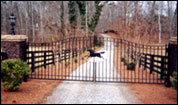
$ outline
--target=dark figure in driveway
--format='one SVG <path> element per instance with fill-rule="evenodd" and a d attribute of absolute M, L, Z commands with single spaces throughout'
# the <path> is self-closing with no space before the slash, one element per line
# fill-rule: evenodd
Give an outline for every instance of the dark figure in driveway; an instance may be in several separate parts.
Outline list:
<path fill-rule="evenodd" d="M 95 53 L 94 50 L 90 49 L 86 50 L 90 52 L 89 58 L 90 57 L 97 57 L 104 58 L 100 55 L 106 53 L 104 52 Z"/>

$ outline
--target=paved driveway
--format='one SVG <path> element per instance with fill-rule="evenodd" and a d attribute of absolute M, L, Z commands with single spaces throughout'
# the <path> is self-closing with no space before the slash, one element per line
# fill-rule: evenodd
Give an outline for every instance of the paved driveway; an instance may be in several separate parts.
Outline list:
<path fill-rule="evenodd" d="M 141 103 L 129 89 L 127 88 L 126 84 L 116 83 L 105 83 L 79 82 L 64 82 L 58 86 L 53 92 L 51 96 L 47 97 L 47 98 L 45 103 L 50 104 L 137 104 Z M 114 46 L 112 40 L 106 42 L 103 48 L 99 51 L 97 52 L 102 52 L 102 51 L 106 52 L 103 55 L 104 59 L 98 58 L 94 58 L 90 59 L 87 63 L 85 63 L 79 67 L 68 77 L 66 78 L 77 77 L 75 78 L 79 80 L 81 79 L 85 80 L 85 78 L 85 77 L 89 77 L 91 78 L 86 78 L 88 80 L 93 80 L 93 62 L 96 62 L 97 65 L 96 70 L 96 81 L 114 81 L 114 78 L 110 78 L 108 77 L 114 76 L 116 79 L 120 77 L 116 70 L 114 66 L 114 63 L 112 63 L 114 58 Z M 109 36 L 103 35 L 104 37 L 108 37 Z"/>

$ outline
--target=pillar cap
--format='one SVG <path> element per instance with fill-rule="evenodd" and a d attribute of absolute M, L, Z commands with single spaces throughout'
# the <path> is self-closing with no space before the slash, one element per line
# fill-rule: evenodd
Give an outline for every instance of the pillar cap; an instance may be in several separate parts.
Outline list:
<path fill-rule="evenodd" d="M 170 39 L 170 43 L 173 44 L 177 44 L 177 37 L 171 37 Z"/>
<path fill-rule="evenodd" d="M 5 41 L 16 42 L 27 41 L 28 39 L 29 38 L 25 35 L 1 35 L 1 41 Z"/>

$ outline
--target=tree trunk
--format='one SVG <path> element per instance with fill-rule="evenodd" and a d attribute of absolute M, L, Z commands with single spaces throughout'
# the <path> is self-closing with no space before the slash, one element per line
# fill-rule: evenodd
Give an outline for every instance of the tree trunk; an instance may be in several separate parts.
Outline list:
<path fill-rule="evenodd" d="M 176 10 L 175 10 L 173 18 L 171 23 L 173 23 L 171 25 L 173 29 L 171 31 L 171 35 L 172 37 L 174 33 L 177 32 L 177 4 L 176 6 Z"/>
<path fill-rule="evenodd" d="M 154 20 L 153 22 L 154 18 L 153 20 L 155 13 L 155 7 L 156 1 L 154 1 L 152 5 L 151 16 L 150 22 L 151 21 L 150 28 L 150 32 L 149 32 L 151 36 L 153 33 L 153 26 Z"/>
<path fill-rule="evenodd" d="M 34 15 L 33 11 L 34 13 L 33 6 L 33 1 L 31 1 L 32 7 L 32 41 L 34 42 L 35 37 L 34 39 L 35 34 L 34 25 L 34 17 L 33 13 Z"/>
<path fill-rule="evenodd" d="M 86 11 L 85 16 L 86 14 L 85 21 L 86 23 L 85 24 L 86 36 L 88 36 L 88 21 L 87 23 L 88 18 L 87 17 L 88 11 L 87 0 L 86 3 Z"/>
<path fill-rule="evenodd" d="M 160 18 L 161 12 L 160 5 L 159 3 L 159 8 L 158 19 L 159 31 L 159 43 L 161 43 L 161 25 Z"/>
<path fill-rule="evenodd" d="M 42 1 L 40 1 L 40 34 L 42 42 L 44 42 L 43 31 L 43 14 L 42 3 L 41 5 Z"/>

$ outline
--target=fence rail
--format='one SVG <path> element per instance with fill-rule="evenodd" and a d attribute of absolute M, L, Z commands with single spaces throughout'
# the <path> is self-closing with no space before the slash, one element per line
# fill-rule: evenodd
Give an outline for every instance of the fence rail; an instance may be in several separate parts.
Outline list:
<path fill-rule="evenodd" d="M 52 51 L 28 51 L 27 53 L 27 57 L 28 63 L 31 67 L 33 73 L 35 70 L 36 69 L 42 67 L 46 68 L 47 65 L 54 64 L 54 56 Z"/>
<path fill-rule="evenodd" d="M 62 50 L 61 55 L 60 54 L 56 54 L 56 56 L 52 50 L 47 50 L 49 51 L 28 51 L 27 54 L 27 59 L 28 63 L 30 66 L 32 70 L 33 73 L 35 70 L 36 69 L 42 67 L 46 68 L 48 65 L 55 64 L 55 61 L 59 61 L 60 62 L 65 61 L 71 58 L 71 57 L 73 58 L 77 56 L 77 51 L 72 51 L 72 52 L 69 50 Z"/>
<path fill-rule="evenodd" d="M 166 56 L 155 55 L 149 54 L 142 54 L 139 62 L 139 67 L 141 67 L 141 65 L 144 69 L 144 70 L 148 69 L 150 72 L 151 73 L 155 72 L 161 75 L 160 78 L 161 80 L 165 78 L 162 77 L 166 76 L 167 73 L 166 73 L 168 69 L 168 57 Z"/>

